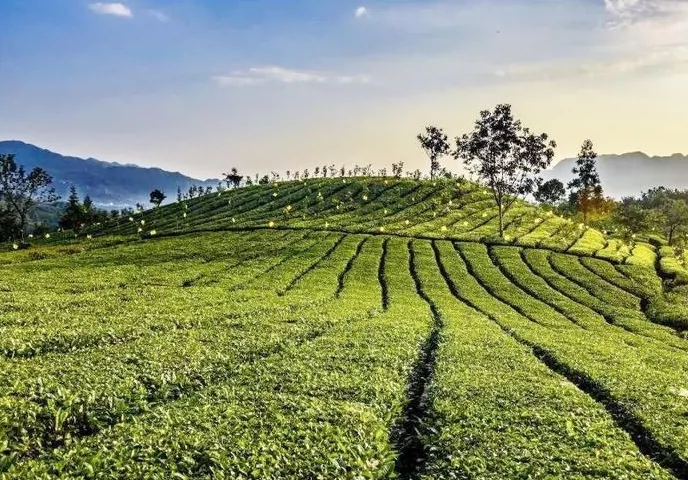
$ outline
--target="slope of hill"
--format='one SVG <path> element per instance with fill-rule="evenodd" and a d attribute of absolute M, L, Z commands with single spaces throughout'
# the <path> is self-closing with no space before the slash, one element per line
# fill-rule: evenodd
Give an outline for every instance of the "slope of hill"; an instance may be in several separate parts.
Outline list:
<path fill-rule="evenodd" d="M 28 250 L 0 252 L 1 355 L 6 360 L 0 375 L 0 473 L 8 478 L 168 478 L 171 471 L 179 478 L 301 479 L 305 478 L 370 479 L 518 478 L 683 479 L 688 472 L 688 341 L 680 333 L 688 328 L 688 310 L 673 301 L 672 287 L 655 267 L 683 269 L 671 252 L 635 244 L 633 250 L 594 231 L 586 231 L 522 202 L 511 217 L 509 242 L 498 242 L 487 193 L 474 184 L 378 179 L 332 179 L 259 186 L 210 195 L 138 214 L 117 224 L 102 225 L 76 240 L 72 234 L 54 235 Z M 68 271 L 71 282 L 59 282 Z"/>
<path fill-rule="evenodd" d="M 148 204 L 150 190 L 157 188 L 164 190 L 170 198 L 176 193 L 178 186 L 185 192 L 190 185 L 216 186 L 219 180 L 197 180 L 176 172 L 168 172 L 158 168 L 149 168 L 105 162 L 91 158 L 86 159 L 65 156 L 19 141 L 0 141 L 0 153 L 11 153 L 16 155 L 16 162 L 28 168 L 41 167 L 47 170 L 54 178 L 54 184 L 58 193 L 65 199 L 68 195 L 70 185 L 75 185 L 82 197 L 88 194 L 97 205 L 110 205 L 118 207 L 133 206 L 137 203 Z"/>
<path fill-rule="evenodd" d="M 627 196 L 637 196 L 642 192 L 654 187 L 663 186 L 670 188 L 684 189 L 688 188 L 688 156 L 677 154 L 667 157 L 651 157 L 641 152 L 633 152 L 620 155 L 599 155 L 598 160 L 598 169 L 603 187 L 606 194 L 618 199 Z M 575 163 L 575 159 L 565 159 L 556 164 L 552 169 L 544 172 L 545 179 L 557 178 L 567 183 L 572 177 L 571 171 Z"/>
<path fill-rule="evenodd" d="M 188 201 L 178 202 L 103 226 L 93 228 L 93 233 L 108 233 L 125 234 L 154 232 L 164 235 L 196 231 L 256 228 L 282 228 L 314 229 L 355 233 L 384 233 L 418 237 L 514 244 L 596 256 L 622 262 L 634 252 L 620 241 L 607 239 L 603 234 L 524 202 L 517 203 L 505 216 L 505 240 L 498 238 L 498 219 L 491 194 L 483 188 L 470 182 L 440 181 L 435 182 L 387 178 L 347 178 L 342 179 L 314 179 L 248 187 L 208 195 Z M 638 256 L 637 261 L 655 262 Z"/>

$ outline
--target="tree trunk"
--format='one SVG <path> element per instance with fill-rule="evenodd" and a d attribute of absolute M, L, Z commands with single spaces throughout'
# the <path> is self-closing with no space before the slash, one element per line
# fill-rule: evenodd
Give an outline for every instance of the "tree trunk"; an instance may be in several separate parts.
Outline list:
<path fill-rule="evenodd" d="M 504 236 L 503 212 L 503 206 L 501 202 L 498 202 L 498 208 L 499 228 L 499 236 L 503 238 Z"/>

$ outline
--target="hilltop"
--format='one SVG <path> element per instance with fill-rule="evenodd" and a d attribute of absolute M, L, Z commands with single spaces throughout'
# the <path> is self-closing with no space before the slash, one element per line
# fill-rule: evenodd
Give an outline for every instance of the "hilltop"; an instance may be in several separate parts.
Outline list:
<path fill-rule="evenodd" d="M 483 187 L 472 182 L 452 180 L 422 181 L 384 177 L 357 177 L 353 178 L 323 178 L 258 185 L 208 194 L 202 197 L 169 204 L 159 208 L 93 228 L 92 233 L 126 234 L 146 234 L 169 235 L 190 232 L 255 228 L 311 229 L 357 233 L 391 234 L 424 238 L 500 243 L 546 248 L 558 251 L 591 255 L 618 261 L 634 256 L 634 261 L 654 262 L 654 257 L 645 258 L 643 247 L 631 248 L 618 240 L 608 238 L 598 231 L 573 222 L 527 202 L 518 202 L 505 216 L 505 238 L 498 238 L 497 214 L 491 193 Z"/>

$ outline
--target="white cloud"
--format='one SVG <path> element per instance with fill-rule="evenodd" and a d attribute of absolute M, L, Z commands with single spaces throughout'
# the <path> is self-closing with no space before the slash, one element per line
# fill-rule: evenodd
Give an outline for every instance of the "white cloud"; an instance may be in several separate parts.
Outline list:
<path fill-rule="evenodd" d="M 276 66 L 264 66 L 262 67 L 253 67 L 243 71 L 235 71 L 228 75 L 214 76 L 213 80 L 221 86 L 253 86 L 268 83 L 303 84 L 307 83 L 318 84 L 323 84 L 327 83 L 336 84 L 363 84 L 370 83 L 370 78 L 365 75 L 348 75 L 330 74 L 321 72 L 294 70 Z"/>
<path fill-rule="evenodd" d="M 150 9 L 146 12 L 157 20 L 161 22 L 167 22 L 171 19 L 166 14 L 162 12 L 157 10 Z"/>
<path fill-rule="evenodd" d="M 90 10 L 98 14 L 105 15 L 110 15 L 123 17 L 127 17 L 131 18 L 133 15 L 131 10 L 125 5 L 121 3 L 103 3 L 99 2 L 97 3 L 93 3 L 88 6 Z"/>
<path fill-rule="evenodd" d="M 369 13 L 368 12 L 367 8 L 363 6 L 359 6 L 355 11 L 355 17 L 360 19 L 361 18 L 367 17 Z"/>

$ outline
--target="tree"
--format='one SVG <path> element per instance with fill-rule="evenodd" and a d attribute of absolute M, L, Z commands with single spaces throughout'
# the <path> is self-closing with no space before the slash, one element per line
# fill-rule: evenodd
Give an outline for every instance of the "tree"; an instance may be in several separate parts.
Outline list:
<path fill-rule="evenodd" d="M 537 176 L 541 171 L 549 166 L 553 158 L 556 145 L 555 141 L 549 141 L 546 133 L 536 135 L 514 118 L 509 104 L 501 104 L 496 106 L 493 112 L 486 110 L 482 111 L 473 131 L 455 139 L 457 146 L 453 156 L 458 159 L 463 159 L 469 170 L 490 187 L 498 211 L 499 227 L 499 236 L 504 236 L 504 215 L 513 205 L 519 197 L 533 193 L 542 180 Z"/>
<path fill-rule="evenodd" d="M 534 197 L 540 204 L 554 205 L 560 202 L 564 198 L 566 191 L 563 183 L 557 179 L 551 179 L 541 184 L 535 192 Z"/>
<path fill-rule="evenodd" d="M 17 166 L 13 154 L 0 154 L 0 199 L 6 204 L 16 217 L 19 228 L 19 233 L 23 244 L 29 216 L 37 203 L 52 203 L 60 198 L 55 193 L 55 188 L 51 188 L 52 178 L 44 169 L 37 167 L 27 173 L 23 166 Z"/>
<path fill-rule="evenodd" d="M 167 198 L 165 194 L 161 190 L 157 189 L 154 189 L 150 194 L 150 203 L 152 203 L 156 208 L 159 207 L 162 202 Z"/>
<path fill-rule="evenodd" d="M 447 135 L 443 131 L 442 129 L 434 126 L 429 126 L 425 128 L 425 134 L 419 134 L 417 137 L 423 149 L 431 161 L 430 175 L 432 179 L 436 178 L 440 170 L 439 158 L 450 153 L 450 148 Z"/>
<path fill-rule="evenodd" d="M 661 220 L 666 237 L 669 244 L 672 245 L 674 242 L 678 233 L 688 232 L 688 202 L 682 199 L 671 198 L 661 207 Z"/>
<path fill-rule="evenodd" d="M 67 204 L 59 221 L 59 227 L 66 230 L 72 230 L 76 233 L 87 221 L 87 215 L 84 206 L 80 202 L 75 186 L 73 184 L 70 188 L 70 193 Z"/>
<path fill-rule="evenodd" d="M 604 201 L 603 193 L 599 175 L 597 171 L 596 162 L 597 155 L 593 148 L 592 140 L 586 139 L 583 144 L 577 158 L 576 164 L 572 170 L 573 173 L 576 177 L 568 183 L 568 188 L 572 189 L 572 194 L 571 198 L 577 208 L 583 215 L 583 224 L 587 226 L 589 214 L 597 209 Z"/>
<path fill-rule="evenodd" d="M 227 184 L 227 188 L 238 188 L 244 176 L 239 175 L 237 168 L 233 167 L 229 173 L 223 173 L 225 183 Z"/>
<path fill-rule="evenodd" d="M 655 223 L 657 219 L 653 214 L 653 210 L 644 208 L 640 201 L 632 197 L 624 197 L 618 205 L 614 213 L 614 220 L 620 224 L 630 235 L 642 232 L 649 231 Z"/>

